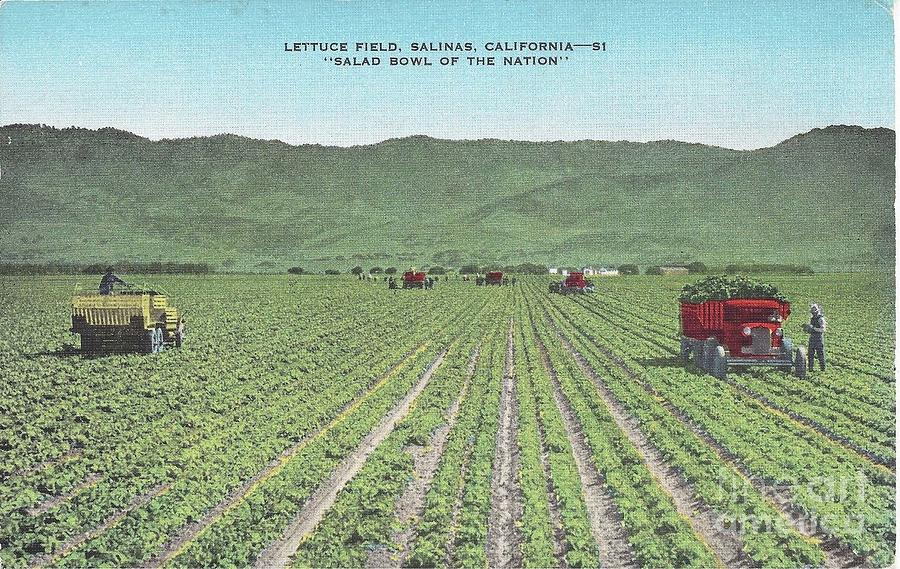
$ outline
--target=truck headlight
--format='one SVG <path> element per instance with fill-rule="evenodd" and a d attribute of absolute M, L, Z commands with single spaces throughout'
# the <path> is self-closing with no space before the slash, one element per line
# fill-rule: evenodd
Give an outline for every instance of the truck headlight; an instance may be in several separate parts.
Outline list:
<path fill-rule="evenodd" d="M 750 327 L 744 327 L 742 333 L 746 336 L 750 336 L 752 332 Z"/>

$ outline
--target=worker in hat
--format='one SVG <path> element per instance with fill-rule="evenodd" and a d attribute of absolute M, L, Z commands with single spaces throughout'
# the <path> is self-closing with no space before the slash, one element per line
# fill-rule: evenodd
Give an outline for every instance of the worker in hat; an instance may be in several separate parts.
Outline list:
<path fill-rule="evenodd" d="M 824 335 L 827 327 L 822 308 L 817 304 L 814 303 L 810 305 L 810 322 L 804 326 L 804 330 L 809 334 L 808 369 L 811 372 L 814 366 L 814 361 L 818 359 L 822 371 L 826 370 L 826 361 L 824 343 Z"/>
<path fill-rule="evenodd" d="M 114 275 L 112 267 L 107 267 L 106 271 L 102 278 L 99 287 L 99 293 L 102 295 L 111 295 L 114 284 L 128 285 L 125 281 Z"/>

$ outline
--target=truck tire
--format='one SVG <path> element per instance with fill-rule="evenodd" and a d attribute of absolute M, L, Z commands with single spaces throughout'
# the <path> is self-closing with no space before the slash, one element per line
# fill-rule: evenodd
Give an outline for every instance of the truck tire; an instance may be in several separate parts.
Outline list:
<path fill-rule="evenodd" d="M 702 371 L 704 368 L 704 343 L 694 340 L 692 343 L 692 348 L 695 366 Z"/>
<path fill-rule="evenodd" d="M 685 364 L 689 363 L 691 359 L 692 345 L 691 340 L 683 336 L 681 339 L 680 353 L 683 360 Z"/>
<path fill-rule="evenodd" d="M 82 354 L 91 355 L 96 354 L 98 345 L 95 335 L 86 332 L 82 332 L 80 338 L 81 350 Z"/>
<path fill-rule="evenodd" d="M 138 350 L 140 353 L 149 354 L 154 353 L 155 349 L 155 340 L 156 336 L 155 329 L 144 331 L 138 339 Z"/>
<path fill-rule="evenodd" d="M 703 353 L 702 358 L 702 368 L 708 372 L 712 372 L 716 350 L 718 343 L 715 338 L 708 338 L 703 344 L 701 349 Z"/>
<path fill-rule="evenodd" d="M 711 375 L 720 379 L 726 379 L 727 375 L 727 357 L 723 346 L 717 346 L 712 355 Z"/>
<path fill-rule="evenodd" d="M 799 345 L 795 350 L 793 371 L 796 376 L 801 379 L 805 379 L 807 375 L 807 353 L 805 347 Z"/>
<path fill-rule="evenodd" d="M 157 328 L 145 331 L 143 335 L 139 339 L 139 352 L 146 354 L 154 354 L 160 352 L 162 349 L 162 330 Z"/>
<path fill-rule="evenodd" d="M 183 332 L 181 330 L 177 330 L 174 335 L 174 345 L 176 348 L 180 348 L 183 346 L 184 338 Z"/>

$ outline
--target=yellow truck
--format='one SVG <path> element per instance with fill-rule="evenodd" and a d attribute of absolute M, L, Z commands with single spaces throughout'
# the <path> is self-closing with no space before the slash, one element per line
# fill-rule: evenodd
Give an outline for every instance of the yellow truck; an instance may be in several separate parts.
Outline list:
<path fill-rule="evenodd" d="M 185 334 L 185 322 L 183 316 L 176 307 L 170 305 L 165 294 L 147 288 L 131 288 L 106 295 L 94 294 L 82 294 L 72 297 L 71 332 L 80 335 L 82 353 L 89 354 L 103 352 L 128 352 L 155 353 L 160 352 L 167 346 L 182 347 Z"/>

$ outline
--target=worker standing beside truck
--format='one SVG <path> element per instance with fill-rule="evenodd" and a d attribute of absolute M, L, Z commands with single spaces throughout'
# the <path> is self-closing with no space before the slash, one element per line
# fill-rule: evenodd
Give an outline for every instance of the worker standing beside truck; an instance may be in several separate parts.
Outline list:
<path fill-rule="evenodd" d="M 809 333 L 808 369 L 812 371 L 815 359 L 818 358 L 822 372 L 826 370 L 826 360 L 824 344 L 824 335 L 827 326 L 822 309 L 818 304 L 810 304 L 810 310 L 811 316 L 809 324 L 804 326 L 804 330 Z"/>
<path fill-rule="evenodd" d="M 101 280 L 99 287 L 99 294 L 104 295 L 110 295 L 115 284 L 128 285 L 125 281 L 114 275 L 111 267 L 107 267 L 106 271 Z"/>

